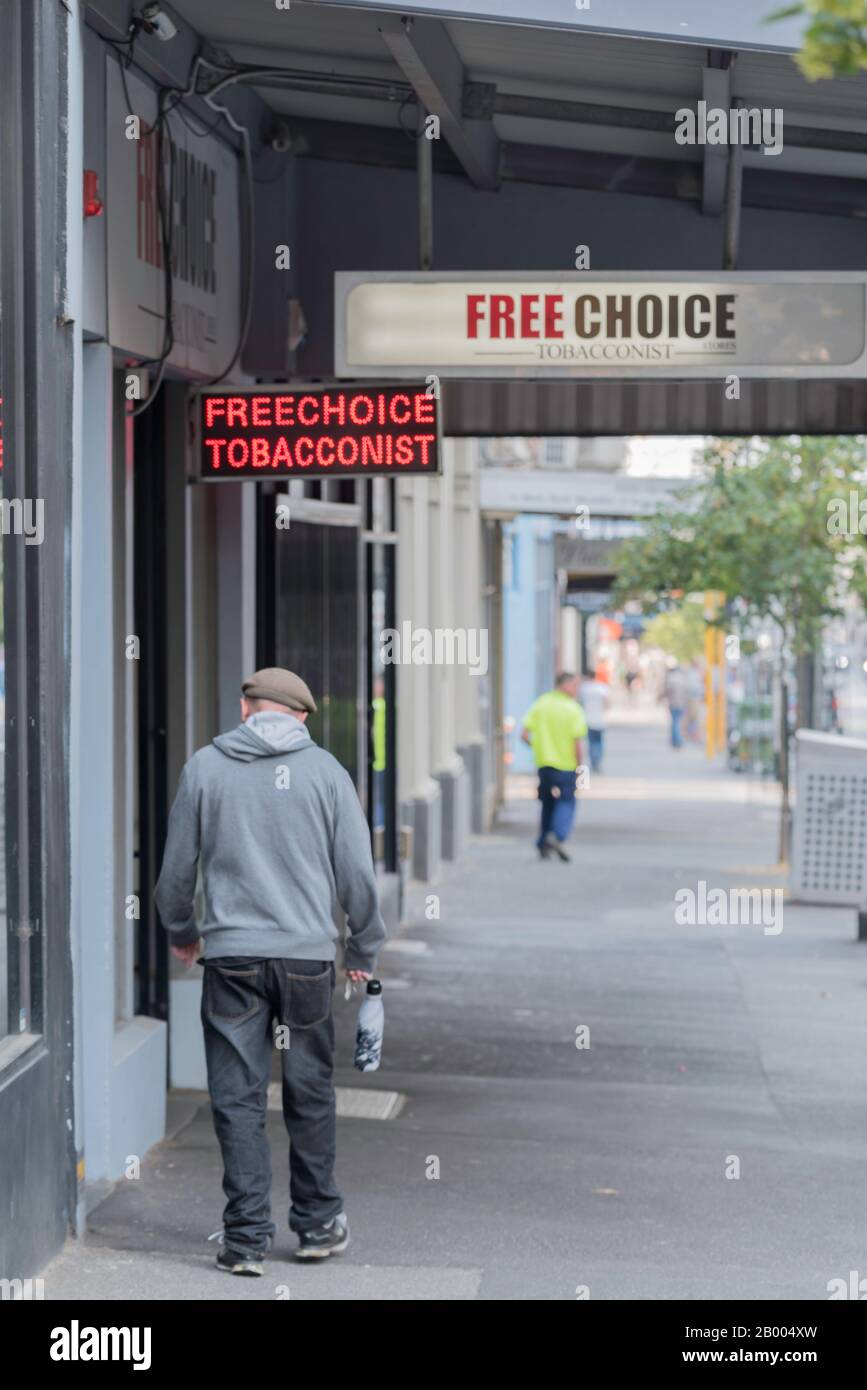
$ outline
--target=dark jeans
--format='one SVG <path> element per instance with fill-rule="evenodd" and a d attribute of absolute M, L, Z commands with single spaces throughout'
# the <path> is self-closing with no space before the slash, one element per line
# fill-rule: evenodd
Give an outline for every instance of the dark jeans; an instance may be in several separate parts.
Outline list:
<path fill-rule="evenodd" d="M 541 812 L 540 833 L 536 843 L 539 849 L 549 831 L 562 843 L 568 836 L 573 824 L 577 807 L 576 794 L 576 770 L 567 772 L 550 767 L 539 767 L 538 772 L 539 784 L 538 797 L 541 802 Z"/>
<path fill-rule="evenodd" d="M 336 967 L 329 961 L 224 957 L 205 961 L 202 1013 L 212 1114 L 224 1164 L 223 1190 L 227 1199 L 222 1219 L 227 1247 L 240 1251 L 266 1252 L 276 1229 L 271 1220 L 271 1164 L 266 1130 L 267 1092 L 271 1069 L 274 1024 L 286 1026 L 276 1038 L 281 1059 L 283 1115 L 290 1140 L 290 1228 L 298 1233 L 325 1223 L 344 1208 L 333 1176 L 336 1143 L 333 1082 L 334 1028 L 331 1009 Z"/>

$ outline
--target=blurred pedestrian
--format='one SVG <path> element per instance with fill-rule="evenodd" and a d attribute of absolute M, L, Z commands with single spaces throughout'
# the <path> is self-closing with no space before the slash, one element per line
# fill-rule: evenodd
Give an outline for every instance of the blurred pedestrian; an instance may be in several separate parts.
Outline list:
<path fill-rule="evenodd" d="M 541 803 L 540 831 L 536 843 L 541 858 L 548 858 L 552 852 L 567 863 L 570 857 L 564 846 L 572 827 L 577 807 L 576 798 L 577 771 L 582 761 L 582 740 L 587 734 L 587 721 L 577 697 L 579 678 L 575 673 L 563 672 L 557 676 L 555 689 L 540 696 L 524 717 L 521 738 L 531 746 L 538 773 L 538 797 Z"/>
<path fill-rule="evenodd" d="M 384 679 L 379 675 L 373 682 L 372 715 L 373 757 L 372 764 L 374 801 L 373 818 L 373 829 L 384 827 L 385 822 L 385 793 L 387 762 L 387 714 Z"/>
<path fill-rule="evenodd" d="M 683 747 L 682 723 L 688 699 L 688 682 L 687 673 L 676 660 L 672 660 L 665 679 L 664 694 L 670 712 L 670 738 L 671 746 L 678 749 Z"/>
<path fill-rule="evenodd" d="M 266 1121 L 274 1035 L 281 1059 L 283 1113 L 290 1140 L 290 1229 L 300 1237 L 296 1258 L 318 1260 L 346 1249 L 350 1231 L 335 1177 L 334 1027 L 332 1014 L 337 932 L 332 915 L 335 899 L 348 915 L 344 972 L 353 983 L 370 979 L 385 931 L 380 911 L 368 827 L 350 776 L 331 754 L 315 745 L 304 723 L 317 708 L 307 684 L 291 671 L 269 667 L 244 681 L 240 725 L 197 752 L 184 767 L 171 813 L 156 901 L 174 955 L 190 967 L 198 957 L 200 931 L 204 941 L 202 1015 L 211 1109 L 223 1159 L 225 1204 L 217 1268 L 236 1275 L 260 1275 L 276 1230 L 271 1218 L 271 1170 Z M 206 910 L 201 928 L 196 924 L 193 899 L 200 865 Z"/>
<path fill-rule="evenodd" d="M 599 679 L 598 672 L 586 669 L 579 696 L 588 727 L 588 746 L 591 772 L 601 772 L 604 753 L 605 732 L 607 727 L 607 717 L 610 704 L 610 690 L 608 685 Z"/>
<path fill-rule="evenodd" d="M 704 673 L 698 661 L 692 661 L 687 672 L 687 699 L 684 730 L 686 738 L 691 742 L 700 743 L 702 739 L 702 721 L 701 714 L 704 697 Z"/>

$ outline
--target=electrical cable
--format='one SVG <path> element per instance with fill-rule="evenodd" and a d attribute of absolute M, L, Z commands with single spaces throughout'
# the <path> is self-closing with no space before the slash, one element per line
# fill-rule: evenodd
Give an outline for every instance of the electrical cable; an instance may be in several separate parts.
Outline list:
<path fill-rule="evenodd" d="M 283 75 L 286 69 L 231 70 L 198 53 L 193 58 L 185 87 L 159 86 L 157 122 L 149 134 L 157 137 L 157 170 L 156 189 L 164 268 L 164 335 L 161 353 L 157 358 L 141 360 L 140 366 L 158 366 L 157 374 L 146 396 L 129 414 L 136 418 L 152 405 L 162 385 L 169 358 L 175 343 L 172 315 L 173 305 L 172 247 L 173 229 L 170 219 L 174 201 L 174 159 L 169 159 L 169 186 L 166 194 L 164 175 L 164 141 L 167 135 L 171 139 L 169 116 L 176 113 L 195 138 L 205 138 L 224 120 L 240 136 L 244 166 L 247 254 L 245 264 L 242 318 L 238 337 L 233 355 L 224 370 L 204 384 L 215 385 L 231 372 L 244 348 L 252 319 L 253 295 L 253 253 L 255 234 L 254 183 L 253 164 L 249 130 L 235 120 L 228 107 L 213 102 L 214 95 L 231 85 L 254 78 L 255 74 L 265 72 Z M 183 100 L 192 95 L 197 95 L 216 112 L 217 119 L 200 131 L 191 124 L 182 108 Z M 125 71 L 132 61 L 137 30 L 123 45 L 109 41 L 119 54 L 121 75 L 128 112 L 133 115 Z M 227 74 L 206 93 L 196 93 L 200 68 L 204 66 Z"/>
<path fill-rule="evenodd" d="M 249 131 L 247 127 L 238 123 L 227 107 L 214 105 L 212 98 L 217 92 L 232 83 L 228 78 L 213 91 L 204 96 L 205 103 L 222 114 L 230 126 L 241 138 L 245 168 L 247 215 L 247 249 L 244 291 L 244 305 L 238 338 L 233 356 L 223 371 L 208 381 L 205 385 L 216 385 L 228 375 L 240 357 L 247 339 L 252 318 L 253 296 L 253 258 L 255 234 L 255 220 L 253 163 Z"/>
<path fill-rule="evenodd" d="M 184 111 L 183 104 L 179 102 L 172 109 L 172 114 L 176 114 L 191 133 L 198 138 L 204 138 L 212 133 L 221 122 L 223 118 L 220 113 L 211 124 L 206 126 L 201 130 L 197 130 L 190 120 L 191 115 L 193 120 L 201 119 L 194 113 L 188 113 Z"/>
<path fill-rule="evenodd" d="M 174 201 L 174 159 L 169 156 L 169 183 L 167 200 L 163 174 L 164 166 L 164 137 L 169 128 L 166 106 L 167 94 L 174 89 L 160 88 L 158 98 L 158 115 L 154 130 L 157 139 L 156 156 L 156 186 L 157 204 L 160 227 L 164 274 L 164 328 L 162 349 L 158 358 L 145 360 L 141 366 L 158 364 L 157 375 L 146 396 L 130 413 L 134 418 L 141 414 L 152 405 L 161 387 L 168 361 L 175 343 L 173 321 L 172 227 L 169 219 Z"/>
<path fill-rule="evenodd" d="M 412 91 L 401 103 L 397 113 L 397 123 L 401 130 L 408 138 L 414 142 L 420 138 L 421 132 L 417 129 L 414 131 L 410 130 L 405 126 L 402 118 L 404 109 L 415 95 Z"/>
<path fill-rule="evenodd" d="M 136 418 L 152 405 L 162 385 L 169 358 L 175 343 L 173 320 L 173 274 L 172 269 L 173 247 L 173 230 L 170 218 L 174 200 L 174 159 L 169 157 L 169 186 L 167 203 L 164 176 L 164 139 L 167 131 L 170 139 L 169 115 L 185 97 L 194 93 L 202 57 L 197 53 L 190 65 L 186 86 L 182 88 L 164 86 L 158 87 L 158 107 L 157 120 L 151 134 L 157 134 L 156 164 L 156 190 L 164 269 L 164 332 L 162 349 L 158 358 L 142 360 L 140 366 L 158 366 L 156 377 L 145 398 L 129 414 Z M 172 105 L 167 104 L 174 97 Z"/>
<path fill-rule="evenodd" d="M 312 73 L 308 70 L 264 65 L 238 65 L 231 69 L 203 57 L 203 65 L 228 74 L 227 79 L 212 88 L 209 95 L 214 95 L 225 85 L 233 81 L 249 82 L 253 85 L 263 77 L 284 78 L 298 86 L 313 84 L 319 86 L 331 84 L 345 88 L 353 87 L 359 90 L 382 90 L 384 96 L 393 101 L 400 95 L 408 95 L 411 99 L 415 93 L 410 85 L 387 79 L 325 73 Z"/>

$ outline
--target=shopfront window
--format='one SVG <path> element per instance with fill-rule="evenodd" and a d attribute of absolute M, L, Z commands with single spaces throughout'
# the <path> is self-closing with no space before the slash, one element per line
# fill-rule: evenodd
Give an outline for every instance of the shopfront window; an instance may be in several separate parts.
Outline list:
<path fill-rule="evenodd" d="M 9 447 L 9 429 L 3 430 L 4 398 L 2 365 L 0 361 L 0 1068 L 14 1059 L 33 1033 L 42 1029 L 42 959 L 38 909 L 33 904 L 32 871 L 27 845 L 28 728 L 21 718 L 21 694 L 13 681 L 27 650 L 24 638 L 26 626 L 25 589 L 28 565 L 41 542 L 44 513 L 38 500 L 28 499 Z M 9 425 L 9 397 L 7 391 L 5 415 Z"/>
<path fill-rule="evenodd" d="M 388 762 L 388 704 L 386 694 L 386 672 L 382 657 L 382 633 L 388 626 L 386 614 L 387 598 L 387 578 L 385 564 L 385 546 L 375 543 L 371 548 L 372 573 L 370 655 L 372 671 L 372 690 L 370 723 L 371 731 L 371 829 L 385 833 L 385 802 Z"/>
<path fill-rule="evenodd" d="M 0 363 L 0 522 L 0 682 L 0 1040 L 29 1029 L 27 1015 L 20 1010 L 22 966 L 26 969 L 26 959 L 22 962 L 22 940 L 25 953 L 29 944 L 25 936 L 15 930 L 13 874 L 18 852 L 15 834 L 16 819 L 12 797 L 15 784 L 13 733 L 8 724 L 7 678 L 12 663 L 7 661 L 15 628 L 12 608 L 14 555 L 11 548 L 22 541 L 15 528 L 16 511 L 13 502 L 8 463 L 4 470 L 2 420 L 3 407 L 2 367 Z"/>
<path fill-rule="evenodd" d="M 369 777 L 368 781 L 369 797 L 368 813 L 371 827 L 374 856 L 391 872 L 396 866 L 395 831 L 395 798 L 396 790 L 395 667 L 382 661 L 383 633 L 394 626 L 394 545 L 375 541 L 368 543 L 369 683 Z"/>
<path fill-rule="evenodd" d="M 290 532 L 280 533 L 276 553 L 274 661 L 270 663 L 299 672 L 314 693 L 319 710 L 307 721 L 312 738 L 332 753 L 358 784 L 358 691 L 359 535 L 357 526 L 293 519 Z"/>
<path fill-rule="evenodd" d="M 5 636 L 5 589 L 3 581 L 5 552 L 7 537 L 5 533 L 0 535 L 0 1040 L 9 1032 L 7 910 L 6 885 L 7 880 L 6 793 L 5 763 L 6 759 Z M 2 417 L 2 394 L 0 394 L 0 500 L 3 496 Z"/>
<path fill-rule="evenodd" d="M 0 1066 L 17 1052 L 8 1038 L 36 1031 L 30 1007 L 31 989 L 31 953 L 39 942 L 32 942 L 31 916 L 22 905 L 20 862 L 22 858 L 19 805 L 20 793 L 27 782 L 21 776 L 21 740 L 16 738 L 15 703 L 9 682 L 15 668 L 12 652 L 20 647 L 21 620 L 16 611 L 16 598 L 21 586 L 29 523 L 37 513 L 19 500 L 21 489 L 15 485 L 9 454 L 3 455 L 3 382 L 0 362 Z"/>

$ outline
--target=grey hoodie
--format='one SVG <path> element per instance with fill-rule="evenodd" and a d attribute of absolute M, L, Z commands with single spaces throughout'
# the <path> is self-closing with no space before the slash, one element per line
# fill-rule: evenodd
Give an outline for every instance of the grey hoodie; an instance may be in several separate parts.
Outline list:
<path fill-rule="evenodd" d="M 261 711 L 196 753 L 183 768 L 169 821 L 167 841 L 154 899 L 173 945 L 193 944 L 202 935 L 205 959 L 231 955 L 334 960 L 338 935 L 332 912 L 338 902 L 348 916 L 345 968 L 372 971 L 385 931 L 380 911 L 368 829 L 352 780 L 335 758 L 314 743 L 303 723 L 288 713 Z M 199 864 L 204 888 L 204 918 L 200 928 L 194 921 L 194 897 Z"/>

